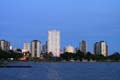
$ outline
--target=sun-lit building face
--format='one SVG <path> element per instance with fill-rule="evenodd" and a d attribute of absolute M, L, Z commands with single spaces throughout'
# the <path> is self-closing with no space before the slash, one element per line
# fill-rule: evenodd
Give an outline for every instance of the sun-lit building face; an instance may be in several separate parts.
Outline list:
<path fill-rule="evenodd" d="M 52 52 L 53 54 L 53 56 L 58 57 L 60 56 L 60 32 L 56 30 L 50 30 L 52 31 L 48 31 L 48 53 Z"/>
<path fill-rule="evenodd" d="M 106 43 L 105 42 L 101 42 L 101 51 L 102 55 L 107 56 L 108 52 L 107 49 L 108 48 Z"/>
<path fill-rule="evenodd" d="M 70 45 L 65 48 L 65 52 L 72 53 L 74 53 L 74 47 Z"/>
<path fill-rule="evenodd" d="M 30 43 L 24 43 L 23 50 L 25 52 L 31 52 L 30 47 Z"/>

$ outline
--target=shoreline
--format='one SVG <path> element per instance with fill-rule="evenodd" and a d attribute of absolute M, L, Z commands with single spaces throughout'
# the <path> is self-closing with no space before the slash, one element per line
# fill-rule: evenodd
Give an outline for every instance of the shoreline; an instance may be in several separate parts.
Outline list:
<path fill-rule="evenodd" d="M 120 62 L 120 61 L 4 61 L 6 62 L 2 62 L 2 64 L 7 65 L 7 64 L 13 62 L 11 63 L 18 62 L 27 62 L 25 63 L 29 62 L 32 62 L 37 63 L 35 62 L 40 63 L 97 63 L 101 62 L 105 63 L 114 62 Z M 0 65 L 1 67 L 1 63 L 0 61 Z"/>

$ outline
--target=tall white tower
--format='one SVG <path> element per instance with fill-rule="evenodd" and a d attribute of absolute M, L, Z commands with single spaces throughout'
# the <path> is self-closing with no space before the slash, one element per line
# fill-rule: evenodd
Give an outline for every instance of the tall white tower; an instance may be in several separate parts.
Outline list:
<path fill-rule="evenodd" d="M 48 53 L 52 52 L 54 57 L 59 57 L 60 55 L 60 32 L 56 30 L 50 30 L 52 31 L 48 31 Z"/>

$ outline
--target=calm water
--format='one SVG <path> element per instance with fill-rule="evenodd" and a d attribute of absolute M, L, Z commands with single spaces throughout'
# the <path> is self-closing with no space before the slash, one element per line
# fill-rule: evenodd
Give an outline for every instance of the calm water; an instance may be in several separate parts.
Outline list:
<path fill-rule="evenodd" d="M 120 63 L 39 63 L 27 62 L 29 63 L 24 62 L 20 62 L 18 63 L 11 63 L 8 65 L 25 65 L 29 66 L 28 65 L 32 66 L 32 68 L 1 68 L 0 71 L 0 80 L 120 80 Z"/>

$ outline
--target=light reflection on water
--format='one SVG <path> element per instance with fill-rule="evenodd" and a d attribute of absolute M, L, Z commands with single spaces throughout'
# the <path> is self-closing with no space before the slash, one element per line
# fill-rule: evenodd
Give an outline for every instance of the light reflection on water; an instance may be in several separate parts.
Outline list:
<path fill-rule="evenodd" d="M 62 80 L 60 74 L 60 72 L 56 69 L 57 65 L 49 67 L 51 69 L 48 69 L 48 80 Z"/>
<path fill-rule="evenodd" d="M 25 63 L 27 62 L 20 62 L 18 63 L 14 62 L 16 63 L 11 63 L 8 65 L 25 65 L 23 66 L 28 65 L 33 67 L 31 68 L 1 68 L 0 71 L 0 80 L 119 80 L 120 78 L 120 63 L 37 63 L 31 62 Z"/>

